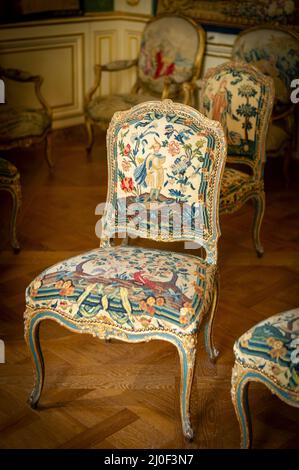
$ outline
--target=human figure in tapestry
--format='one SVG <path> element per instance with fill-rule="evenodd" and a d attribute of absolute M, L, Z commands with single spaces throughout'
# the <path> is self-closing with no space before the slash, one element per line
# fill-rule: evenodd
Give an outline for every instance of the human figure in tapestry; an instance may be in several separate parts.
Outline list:
<path fill-rule="evenodd" d="M 118 218 L 124 217 L 128 224 L 136 217 L 125 209 L 132 204 L 141 203 L 143 208 L 151 213 L 139 217 L 138 222 L 140 230 L 150 228 L 151 223 L 148 219 L 153 216 L 154 206 L 160 213 L 166 208 L 164 213 L 172 211 L 167 220 L 162 218 L 160 222 L 160 230 L 175 230 L 174 226 L 176 217 L 189 218 L 193 230 L 200 231 L 200 222 L 205 209 L 202 205 L 203 193 L 207 184 L 204 177 L 212 164 L 213 156 L 202 131 L 194 127 L 190 127 L 188 120 L 178 119 L 173 115 L 160 116 L 161 124 L 158 129 L 153 123 L 154 116 L 147 114 L 143 119 L 125 126 L 119 134 L 118 148 L 120 149 L 117 173 L 119 184 L 117 190 Z M 190 138 L 196 135 L 200 136 L 194 145 L 189 144 Z M 198 185 L 198 178 L 203 182 L 199 185 L 202 191 L 199 195 L 195 189 Z"/>
<path fill-rule="evenodd" d="M 154 139 L 154 144 L 149 148 L 154 151 L 148 154 L 145 158 L 143 162 L 135 169 L 134 174 L 135 180 L 137 184 L 150 187 L 150 194 L 143 199 L 144 202 L 160 201 L 159 197 L 164 181 L 164 170 L 163 165 L 166 160 L 166 156 L 160 153 L 161 146 L 160 142 L 156 139 Z M 142 198 L 140 199 L 142 202 Z"/>
<path fill-rule="evenodd" d="M 227 137 L 228 147 L 228 152 L 237 155 L 252 155 L 256 145 L 254 137 L 256 124 L 258 119 L 258 100 L 253 77 L 250 81 L 247 77 L 232 68 L 230 76 L 226 70 L 225 77 L 222 77 L 222 71 L 218 73 L 213 81 L 209 84 L 203 97 L 203 106 L 206 114 L 211 118 L 220 122 L 222 125 Z M 237 91 L 238 99 L 234 98 L 234 106 L 232 101 L 233 91 L 237 85 Z"/>

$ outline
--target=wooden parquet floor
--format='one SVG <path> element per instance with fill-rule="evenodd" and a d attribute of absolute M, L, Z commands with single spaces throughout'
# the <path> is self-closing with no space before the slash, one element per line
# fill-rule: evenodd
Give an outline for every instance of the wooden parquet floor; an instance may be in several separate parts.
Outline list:
<path fill-rule="evenodd" d="M 299 305 L 299 171 L 293 164 L 291 187 L 284 190 L 280 161 L 271 161 L 266 169 L 267 208 L 262 232 L 265 254 L 261 260 L 257 258 L 251 245 L 250 230 L 252 211 L 250 204 L 234 215 L 221 218 L 222 235 L 219 246 L 221 283 L 220 300 L 215 325 L 215 339 L 220 355 L 216 365 L 210 363 L 203 348 L 202 335 L 200 339 L 192 396 L 191 411 L 196 437 L 192 443 L 186 443 L 182 436 L 179 409 L 179 359 L 174 346 L 160 341 L 133 345 L 116 341 L 105 343 L 88 336 L 74 334 L 51 322 L 43 322 L 41 329 L 41 338 L 46 364 L 46 381 L 39 408 L 33 412 L 25 402 L 34 382 L 31 364 L 23 337 L 24 291 L 29 282 L 43 269 L 56 262 L 98 246 L 94 228 L 98 217 L 94 212 L 97 204 L 105 200 L 107 175 L 104 136 L 99 134 L 91 157 L 87 159 L 84 149 L 84 128 L 78 127 L 70 131 L 57 131 L 54 135 L 53 151 L 56 163 L 55 173 L 50 175 L 42 153 L 42 147 L 9 155 L 22 174 L 23 204 L 18 230 L 22 249 L 19 255 L 13 255 L 8 242 L 8 219 L 10 204 L 8 196 L 1 192 L 0 221 L 0 335 L 6 345 L 6 364 L 0 364 L 0 448 L 237 448 L 239 444 L 239 430 L 230 399 L 230 385 L 234 340 L 252 325 L 268 316 Z M 272 395 L 264 386 L 256 384 L 250 391 L 254 436 L 253 446 L 257 448 L 299 448 L 299 409 L 291 408 Z"/>

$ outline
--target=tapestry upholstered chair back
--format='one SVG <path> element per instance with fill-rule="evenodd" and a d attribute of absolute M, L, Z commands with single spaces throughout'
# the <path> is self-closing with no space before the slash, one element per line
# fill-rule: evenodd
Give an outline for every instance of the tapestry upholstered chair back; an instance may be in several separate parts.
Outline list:
<path fill-rule="evenodd" d="M 189 440 L 193 437 L 189 408 L 189 404 L 197 347 L 198 332 L 203 324 L 205 331 L 205 347 L 212 361 L 219 355 L 213 344 L 212 329 L 218 299 L 217 242 L 219 234 L 218 216 L 219 192 L 226 154 L 226 143 L 221 125 L 204 117 L 195 108 L 165 100 L 139 104 L 130 110 L 116 113 L 109 128 L 107 138 L 109 169 L 109 187 L 103 223 L 101 247 L 61 262 L 45 270 L 31 282 L 26 291 L 25 336 L 33 359 L 36 381 L 30 400 L 31 406 L 36 407 L 41 394 L 44 378 L 43 360 L 39 342 L 39 323 L 45 319 L 51 319 L 75 332 L 91 334 L 101 339 L 116 339 L 134 343 L 156 339 L 170 342 L 178 349 L 181 365 L 180 404 L 183 432 Z M 130 239 L 116 246 L 110 246 L 110 239 L 118 230 L 122 233 L 125 229 L 130 236 L 150 237 L 162 241 L 186 240 L 202 244 L 208 254 L 205 258 L 192 254 L 134 246 Z M 137 206 L 149 215 L 148 221 L 142 212 L 130 226 L 129 213 L 134 214 Z M 171 222 L 163 230 L 162 211 L 169 206 Z M 181 208 L 185 208 L 186 227 L 181 232 L 182 220 L 176 220 Z"/>
<path fill-rule="evenodd" d="M 170 78 L 172 85 L 170 91 L 170 97 L 174 98 L 181 93 L 181 84 L 188 82 L 195 81 L 199 75 L 205 47 L 205 37 L 204 30 L 190 19 L 186 17 L 166 15 L 157 18 L 149 22 L 146 26 L 143 33 L 138 61 L 138 83 L 144 90 L 161 97 L 164 89 L 166 76 Z"/>
<path fill-rule="evenodd" d="M 228 153 L 227 160 L 228 164 L 241 164 L 241 170 L 226 165 L 222 182 L 220 201 L 220 213 L 231 213 L 241 208 L 248 199 L 253 198 L 255 203 L 255 215 L 253 229 L 253 240 L 258 256 L 263 255 L 263 248 L 260 241 L 260 228 L 264 211 L 265 203 L 263 180 L 263 163 L 265 159 L 265 146 L 267 133 L 272 110 L 274 95 L 274 89 L 272 79 L 266 76 L 256 68 L 248 64 L 240 62 L 227 62 L 209 70 L 201 83 L 200 94 L 200 111 L 210 118 L 221 122 L 227 139 Z"/>
<path fill-rule="evenodd" d="M 113 236 L 113 230 L 120 232 L 125 231 L 132 235 L 168 242 L 181 240 L 192 241 L 204 246 L 209 262 L 216 263 L 217 253 L 217 241 L 219 234 L 218 214 L 221 174 L 224 159 L 225 147 L 222 138 L 222 130 L 220 125 L 206 118 L 191 107 L 175 103 L 170 100 L 160 102 L 154 101 L 136 106 L 130 111 L 115 114 L 108 129 L 107 140 L 109 175 L 108 203 L 103 223 L 105 237 Z"/>
<path fill-rule="evenodd" d="M 200 93 L 200 111 L 210 118 L 221 122 L 225 132 L 228 148 L 228 162 L 245 164 L 251 168 L 256 178 L 262 178 L 262 163 L 265 159 L 265 140 L 272 108 L 272 80 L 253 67 L 242 62 L 228 62 L 207 70 Z"/>
<path fill-rule="evenodd" d="M 273 79 L 275 91 L 275 98 L 272 117 L 266 143 L 267 157 L 283 155 L 284 161 L 284 171 L 287 182 L 289 177 L 288 170 L 292 149 L 296 144 L 295 119 L 295 106 L 291 101 L 291 97 L 292 89 L 291 84 L 293 80 L 299 77 L 299 33 L 281 27 L 265 25 L 255 27 L 245 30 L 238 35 L 233 46 L 232 57 L 233 60 L 244 61 L 253 65 L 266 75 L 270 76 Z"/>
<path fill-rule="evenodd" d="M 299 77 L 299 34 L 282 28 L 278 28 L 274 26 L 258 26 L 244 31 L 238 35 L 233 46 L 232 59 L 249 63 L 257 68 L 266 75 L 270 76 L 273 80 L 275 89 L 274 111 L 276 115 L 279 111 L 285 110 L 285 106 L 291 104 L 290 98 L 291 84 L 292 79 Z"/>
<path fill-rule="evenodd" d="M 105 64 L 95 66 L 95 82 L 85 98 L 85 120 L 88 138 L 87 148 L 88 152 L 91 150 L 94 138 L 93 125 L 97 125 L 104 130 L 106 130 L 115 112 L 126 110 L 137 104 L 154 99 L 171 98 L 189 105 L 196 80 L 200 75 L 205 47 L 205 30 L 191 19 L 182 16 L 170 15 L 164 15 L 153 19 L 146 24 L 141 40 L 139 55 L 133 60 L 118 60 Z M 115 93 L 107 95 L 101 95 L 97 94 L 100 85 L 103 72 L 116 73 L 136 66 L 136 80 L 132 90 L 126 93 Z"/>

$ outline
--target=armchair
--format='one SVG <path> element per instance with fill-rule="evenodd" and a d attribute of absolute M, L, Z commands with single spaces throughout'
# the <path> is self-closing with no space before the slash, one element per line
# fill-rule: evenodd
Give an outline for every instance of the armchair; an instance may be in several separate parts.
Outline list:
<path fill-rule="evenodd" d="M 227 165 L 224 172 L 221 189 L 220 200 L 220 213 L 232 213 L 240 209 L 249 199 L 253 199 L 255 206 L 255 214 L 253 226 L 253 243 L 258 256 L 262 256 L 264 251 L 260 239 L 260 230 L 265 208 L 265 199 L 263 175 L 263 166 L 266 136 L 274 99 L 274 90 L 272 80 L 254 67 L 245 63 L 227 62 L 209 70 L 201 84 L 200 97 L 200 111 L 212 119 L 220 121 L 225 131 L 228 147 Z M 232 164 L 241 165 L 241 169 L 234 168 Z"/>
<path fill-rule="evenodd" d="M 26 291 L 25 336 L 33 361 L 36 380 L 30 399 L 31 406 L 36 408 L 42 389 L 45 374 L 39 340 L 39 325 L 43 320 L 51 319 L 75 332 L 91 334 L 101 339 L 113 338 L 132 343 L 154 340 L 163 340 L 171 343 L 178 349 L 181 365 L 181 413 L 183 433 L 190 440 L 193 435 L 189 412 L 189 402 L 195 361 L 198 330 L 205 324 L 205 345 L 211 359 L 215 359 L 218 354 L 213 345 L 212 329 L 218 294 L 217 257 L 217 242 L 219 235 L 218 208 L 220 185 L 226 154 L 225 138 L 220 124 L 206 118 L 189 106 L 166 100 L 142 103 L 127 111 L 115 113 L 107 133 L 109 177 L 107 199 L 102 222 L 101 247 L 57 264 L 47 269 L 30 284 Z M 123 244 L 111 247 L 110 240 L 118 233 L 164 242 L 187 241 L 203 247 L 206 254 L 205 260 L 198 256 Z"/>
<path fill-rule="evenodd" d="M 33 82 L 36 96 L 41 105 L 41 109 L 28 108 L 20 106 L 16 107 L 7 105 L 0 105 L 0 150 L 7 150 L 18 147 L 27 147 L 45 140 L 46 144 L 46 149 L 45 153 L 47 162 L 50 168 L 54 167 L 51 157 L 50 133 L 52 124 L 52 111 L 41 93 L 41 86 L 44 79 L 38 75 L 33 75 L 27 72 L 15 69 L 0 67 L 0 78 L 24 83 Z"/>
<path fill-rule="evenodd" d="M 282 155 L 284 159 L 283 164 L 284 175 L 287 184 L 289 179 L 289 167 L 292 151 L 296 143 L 297 133 L 295 127 L 295 105 L 291 103 L 290 98 L 292 89 L 290 85 L 292 80 L 299 77 L 299 37 L 298 33 L 276 26 L 262 25 L 260 26 L 248 29 L 239 34 L 235 41 L 232 54 L 232 59 L 244 61 L 253 65 L 265 74 L 271 76 L 274 82 L 275 94 L 274 106 L 266 142 L 266 156 L 273 157 Z"/>
<path fill-rule="evenodd" d="M 103 65 L 95 65 L 95 84 L 87 94 L 85 100 L 85 121 L 88 139 L 87 152 L 91 151 L 94 139 L 93 125 L 98 125 L 101 129 L 106 130 L 113 115 L 117 111 L 126 110 L 137 104 L 154 99 L 163 99 L 169 97 L 189 104 L 191 99 L 196 80 L 199 76 L 201 69 L 205 47 L 205 30 L 190 19 L 179 16 L 164 15 L 151 20 L 145 27 L 141 41 L 139 56 L 134 60 L 122 60 Z M 129 94 L 116 94 L 105 96 L 96 95 L 101 82 L 102 72 L 116 72 L 128 69 L 135 66 L 137 70 L 137 80 Z"/>

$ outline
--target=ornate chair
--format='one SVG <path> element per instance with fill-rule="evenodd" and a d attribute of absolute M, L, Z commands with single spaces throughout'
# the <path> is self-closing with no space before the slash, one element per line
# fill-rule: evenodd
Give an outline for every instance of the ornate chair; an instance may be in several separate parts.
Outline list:
<path fill-rule="evenodd" d="M 39 325 L 42 320 L 51 319 L 75 332 L 91 334 L 102 339 L 116 338 L 128 342 L 141 342 L 156 339 L 172 343 L 178 350 L 181 363 L 181 415 L 184 435 L 191 440 L 193 435 L 189 413 L 189 402 L 196 352 L 197 334 L 201 325 L 205 324 L 205 344 L 211 360 L 218 356 L 212 341 L 212 327 L 218 295 L 217 270 L 218 210 L 220 183 L 226 155 L 225 138 L 220 124 L 209 120 L 189 106 L 166 100 L 140 104 L 127 111 L 115 113 L 107 133 L 109 180 L 107 199 L 102 224 L 101 247 L 57 264 L 46 270 L 29 285 L 26 293 L 25 336 L 33 358 L 36 380 L 30 399 L 32 408 L 37 405 L 43 387 L 44 369 L 39 340 Z M 110 241 L 117 233 L 168 242 L 182 240 L 199 244 L 205 249 L 206 258 L 162 250 L 142 248 L 126 244 L 111 246 Z"/>
<path fill-rule="evenodd" d="M 88 138 L 87 151 L 91 150 L 94 138 L 93 129 L 94 123 L 106 131 L 114 112 L 126 110 L 137 104 L 150 100 L 170 97 L 177 100 L 182 100 L 189 105 L 191 94 L 201 70 L 205 46 L 205 32 L 202 27 L 198 25 L 190 19 L 179 16 L 166 15 L 152 19 L 145 27 L 141 41 L 139 57 L 134 60 L 118 60 L 105 65 L 95 65 L 95 84 L 88 93 L 85 100 L 85 120 Z M 129 94 L 116 94 L 105 96 L 94 96 L 100 85 L 102 72 L 115 72 L 128 69 L 137 66 L 137 80 Z"/>
<path fill-rule="evenodd" d="M 41 109 L 29 108 L 21 106 L 16 107 L 7 105 L 0 105 L 0 150 L 9 150 L 18 147 L 27 147 L 45 140 L 46 144 L 46 159 L 50 168 L 54 167 L 51 157 L 50 133 L 52 124 L 52 112 L 41 93 L 41 85 L 43 81 L 42 77 L 38 75 L 33 75 L 24 71 L 9 68 L 7 69 L 0 67 L 0 78 L 24 83 L 33 82 L 36 95 L 42 107 Z"/>
<path fill-rule="evenodd" d="M 297 308 L 271 317 L 259 323 L 242 335 L 234 345 L 235 361 L 232 377 L 232 399 L 241 430 L 241 448 L 251 448 L 252 434 L 248 403 L 248 387 L 251 382 L 259 382 L 265 385 L 282 400 L 295 407 L 299 407 L 299 308 Z"/>
<path fill-rule="evenodd" d="M 2 158 L 0 158 L 0 191 L 5 191 L 9 192 L 12 198 L 12 212 L 10 226 L 10 234 L 11 244 L 15 252 L 19 252 L 20 248 L 16 233 L 16 228 L 17 216 L 21 206 L 21 192 L 20 177 L 19 173 L 17 169 L 14 165 Z"/>
<path fill-rule="evenodd" d="M 292 89 L 290 85 L 292 80 L 299 77 L 299 37 L 298 33 L 282 28 L 274 26 L 265 25 L 248 29 L 240 33 L 235 42 L 232 54 L 232 59 L 245 61 L 255 66 L 265 74 L 271 76 L 274 82 L 275 92 L 275 99 L 272 117 L 267 138 L 266 147 L 266 156 L 274 156 L 284 155 L 284 172 L 286 181 L 288 181 L 288 170 L 294 141 L 297 134 L 295 127 L 295 105 L 291 103 L 290 98 Z"/>
<path fill-rule="evenodd" d="M 274 91 L 271 78 L 267 77 L 258 70 L 251 66 L 244 63 L 227 62 L 209 70 L 200 85 L 200 111 L 212 119 L 220 121 L 225 131 L 228 147 L 227 163 L 240 165 L 238 169 L 227 165 L 224 172 L 221 189 L 220 202 L 220 213 L 232 213 L 240 209 L 248 199 L 253 199 L 255 204 L 255 214 L 253 226 L 253 242 L 258 256 L 262 256 L 263 250 L 260 240 L 260 229 L 265 207 L 265 198 L 263 176 L 263 163 L 265 148 L 265 141 L 272 108 Z"/>

